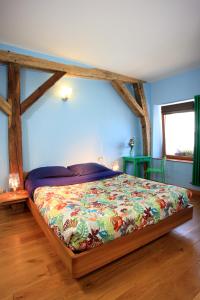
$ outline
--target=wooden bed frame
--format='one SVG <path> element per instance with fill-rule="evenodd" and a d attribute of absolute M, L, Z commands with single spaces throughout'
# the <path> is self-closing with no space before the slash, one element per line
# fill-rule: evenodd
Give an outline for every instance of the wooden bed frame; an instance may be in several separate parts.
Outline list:
<path fill-rule="evenodd" d="M 142 129 L 144 155 L 150 155 L 150 124 L 143 86 L 143 81 L 123 75 L 100 69 L 91 69 L 58 63 L 20 54 L 0 50 L 0 62 L 8 65 L 8 100 L 0 96 L 0 110 L 4 112 L 8 117 L 8 137 L 9 169 L 10 173 L 18 173 L 20 180 L 20 188 L 23 189 L 24 185 L 23 175 L 22 138 L 22 133 L 21 116 L 49 89 L 61 78 L 65 75 L 91 79 L 107 80 L 110 81 L 113 87 L 136 116 L 140 118 Z M 83 252 L 79 254 L 75 254 L 63 244 L 48 226 L 40 215 L 36 206 L 32 200 L 28 198 L 28 205 L 34 217 L 53 245 L 64 263 L 68 268 L 74 278 L 78 278 L 94 270 L 111 262 L 161 236 L 177 226 L 192 218 L 193 207 L 189 206 L 181 211 L 165 219 L 154 225 L 147 226 L 143 229 L 124 236 L 93 249 Z M 21 101 L 20 90 L 20 69 L 22 67 L 45 71 L 54 74 L 23 101 Z M 135 95 L 134 97 L 127 87 L 126 83 L 132 84 Z"/>
<path fill-rule="evenodd" d="M 30 197 L 27 202 L 28 206 L 34 217 L 37 222 L 55 249 L 58 255 L 70 272 L 73 278 L 79 278 L 111 262 L 141 247 L 167 233 L 176 227 L 191 219 L 193 214 L 193 206 L 191 205 L 184 209 L 163 220 L 156 224 L 147 226 L 143 229 L 136 231 L 125 236 L 121 237 L 95 248 L 76 254 L 71 251 L 55 234 L 51 228 L 46 224 L 37 207 Z M 191 196 L 190 192 L 189 194 L 190 198 Z"/>

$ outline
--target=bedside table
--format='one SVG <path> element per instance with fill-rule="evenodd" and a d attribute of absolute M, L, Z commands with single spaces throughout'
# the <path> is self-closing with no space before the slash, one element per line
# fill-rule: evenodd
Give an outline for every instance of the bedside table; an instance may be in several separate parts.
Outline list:
<path fill-rule="evenodd" d="M 0 205 L 12 205 L 12 208 L 15 210 L 17 210 L 17 205 L 15 204 L 21 203 L 25 203 L 29 196 L 27 191 L 25 190 L 16 190 L 18 191 L 7 192 L 0 194 Z"/>
<path fill-rule="evenodd" d="M 133 174 L 134 176 L 141 177 L 140 166 L 142 164 L 144 164 L 144 169 L 146 169 L 146 164 L 148 168 L 149 166 L 150 168 L 151 158 L 150 156 L 128 156 L 126 157 L 122 157 L 123 161 L 123 172 L 126 173 L 126 168 L 128 163 L 133 163 L 134 167 Z M 147 179 L 150 179 L 150 174 L 147 174 Z"/>

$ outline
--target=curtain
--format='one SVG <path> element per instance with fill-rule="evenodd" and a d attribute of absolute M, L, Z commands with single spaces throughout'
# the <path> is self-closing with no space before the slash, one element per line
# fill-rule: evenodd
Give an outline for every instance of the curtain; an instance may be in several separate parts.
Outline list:
<path fill-rule="evenodd" d="M 192 184 L 198 186 L 200 186 L 200 95 L 194 97 L 194 103 L 195 121 L 195 139 L 194 148 L 193 167 L 193 173 Z"/>

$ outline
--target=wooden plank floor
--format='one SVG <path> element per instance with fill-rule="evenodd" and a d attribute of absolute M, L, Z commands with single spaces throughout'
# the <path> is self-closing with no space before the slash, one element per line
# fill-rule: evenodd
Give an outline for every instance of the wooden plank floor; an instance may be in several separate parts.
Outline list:
<path fill-rule="evenodd" d="M 200 198 L 193 199 L 194 208 L 194 215 L 193 220 L 186 223 L 170 233 L 142 248 L 90 274 L 79 280 L 71 279 L 69 274 L 55 253 L 53 249 L 27 209 L 24 213 L 13 214 L 11 209 L 5 207 L 0 209 L 0 300 L 15 299 L 32 299 L 37 300 L 42 299 L 55 300 L 74 299 L 78 300 L 87 299 L 121 300 L 126 299 L 133 299 L 140 300 L 145 299 L 160 300 L 164 299 L 171 300 L 181 300 L 200 299 Z"/>

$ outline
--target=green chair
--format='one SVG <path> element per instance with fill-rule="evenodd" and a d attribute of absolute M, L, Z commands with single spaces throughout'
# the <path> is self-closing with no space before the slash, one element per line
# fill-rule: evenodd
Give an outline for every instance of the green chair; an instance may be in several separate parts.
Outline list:
<path fill-rule="evenodd" d="M 160 164 L 159 168 L 156 168 L 152 167 L 152 158 L 151 160 L 150 167 L 146 169 L 145 174 L 145 178 L 148 178 L 148 174 L 150 179 L 151 174 L 160 174 L 161 180 L 161 182 L 165 183 L 165 171 L 166 157 L 164 157 L 160 160 Z"/>

